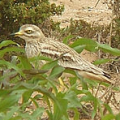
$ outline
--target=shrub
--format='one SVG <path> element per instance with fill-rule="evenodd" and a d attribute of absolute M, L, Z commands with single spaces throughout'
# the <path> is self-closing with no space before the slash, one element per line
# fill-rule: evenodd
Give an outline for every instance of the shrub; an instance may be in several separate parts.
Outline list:
<path fill-rule="evenodd" d="M 51 16 L 56 14 L 58 15 L 62 14 L 63 10 L 64 10 L 64 6 L 56 6 L 56 4 L 51 4 L 50 5 L 49 0 L 17 0 L 8 0 L 10 1 L 5 0 L 1 0 L 0 3 L 0 23 L 1 39 L 3 38 L 3 39 L 11 33 L 11 32 L 19 30 L 18 29 L 20 25 L 21 27 L 21 24 L 25 24 L 29 23 L 38 25 L 42 23 Z"/>

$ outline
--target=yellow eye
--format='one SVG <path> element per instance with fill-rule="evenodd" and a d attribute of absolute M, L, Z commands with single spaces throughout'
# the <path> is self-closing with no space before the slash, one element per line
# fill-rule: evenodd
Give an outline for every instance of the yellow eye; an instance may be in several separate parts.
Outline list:
<path fill-rule="evenodd" d="M 32 32 L 32 30 L 27 30 L 25 31 L 27 34 L 31 34 Z"/>

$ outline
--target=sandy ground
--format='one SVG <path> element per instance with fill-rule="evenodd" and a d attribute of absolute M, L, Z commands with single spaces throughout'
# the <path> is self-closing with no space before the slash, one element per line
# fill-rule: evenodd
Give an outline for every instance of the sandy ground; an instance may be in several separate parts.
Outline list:
<path fill-rule="evenodd" d="M 69 22 L 71 18 L 75 20 L 79 20 L 81 19 L 86 21 L 94 25 L 106 25 L 110 23 L 111 22 L 112 10 L 108 8 L 108 6 L 106 2 L 104 1 L 106 0 L 100 0 L 97 5 L 96 7 L 96 4 L 98 0 L 50 0 L 51 3 L 56 3 L 58 5 L 63 5 L 65 6 L 65 10 L 63 14 L 61 15 L 63 16 L 54 16 L 53 19 L 57 21 L 60 21 L 61 23 L 61 27 L 65 27 L 69 25 Z"/>

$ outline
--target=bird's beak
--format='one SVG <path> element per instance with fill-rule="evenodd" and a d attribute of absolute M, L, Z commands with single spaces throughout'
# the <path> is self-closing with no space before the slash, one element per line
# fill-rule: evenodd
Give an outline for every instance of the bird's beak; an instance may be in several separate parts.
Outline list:
<path fill-rule="evenodd" d="M 17 36 L 15 37 L 23 35 L 23 33 L 19 31 L 18 32 L 10 34 L 10 35 Z"/>

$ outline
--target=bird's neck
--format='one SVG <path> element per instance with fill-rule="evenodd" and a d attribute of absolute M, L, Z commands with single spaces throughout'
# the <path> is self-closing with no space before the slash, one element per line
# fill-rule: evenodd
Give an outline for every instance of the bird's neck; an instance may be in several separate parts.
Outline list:
<path fill-rule="evenodd" d="M 30 42 L 26 42 L 25 50 L 26 52 L 27 57 L 30 58 L 36 56 L 40 55 L 39 54 L 39 47 L 41 46 L 39 46 L 37 41 L 33 42 L 34 41 L 28 41 Z"/>
<path fill-rule="evenodd" d="M 37 42 L 44 43 L 49 40 L 48 39 L 48 37 L 47 39 L 44 35 L 44 37 L 39 38 Z"/>

